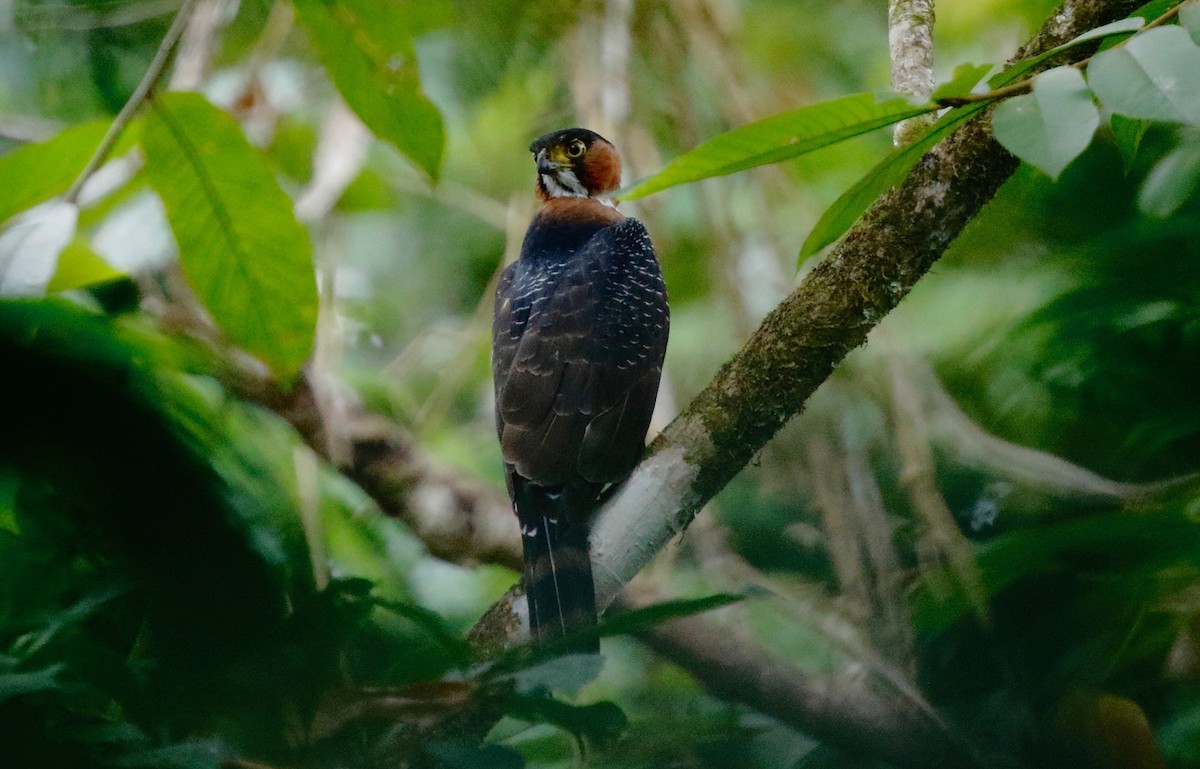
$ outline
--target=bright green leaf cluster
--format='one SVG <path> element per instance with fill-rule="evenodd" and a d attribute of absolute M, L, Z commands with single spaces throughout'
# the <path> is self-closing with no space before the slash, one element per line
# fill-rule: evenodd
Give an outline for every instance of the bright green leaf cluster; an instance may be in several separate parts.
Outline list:
<path fill-rule="evenodd" d="M 1146 120 L 1200 127 L 1200 50 L 1185 27 L 1164 26 L 1140 32 L 1096 55 L 1087 66 L 1087 84 L 1077 69 L 1060 67 L 1033 78 L 1032 93 L 1011 98 L 998 107 L 992 119 L 996 139 L 1017 156 L 1056 179 L 1063 169 L 1089 146 L 1100 121 L 1095 99 L 1113 116 L 1113 131 L 1128 163 L 1136 153 Z M 1195 184 L 1193 154 L 1181 146 L 1148 181 L 1140 201 L 1144 211 L 1163 217 L 1180 207 Z M 1190 22 L 1195 19 L 1194 3 L 1181 7 L 1180 17 Z"/>

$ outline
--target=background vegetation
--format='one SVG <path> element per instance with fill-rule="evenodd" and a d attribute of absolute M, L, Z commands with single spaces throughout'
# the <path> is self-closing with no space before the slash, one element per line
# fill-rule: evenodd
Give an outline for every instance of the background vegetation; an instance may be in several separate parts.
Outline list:
<path fill-rule="evenodd" d="M 492 280 L 515 251 L 534 207 L 528 141 L 551 128 L 587 124 L 621 147 L 630 183 L 731 128 L 889 84 L 887 7 L 882 3 L 787 0 L 420 2 L 214 0 L 19 0 L 0 7 L 0 590 L 0 755 L 5 766 L 651 766 L 850 767 L 939 765 L 885 736 L 879 713 L 921 721 L 967 766 L 1200 767 L 1200 310 L 1200 94 L 1200 12 L 1193 0 L 1159 29 L 1104 38 L 1114 70 L 1014 98 L 1001 140 L 1026 161 L 938 264 L 847 359 L 796 417 L 637 580 L 626 603 L 702 598 L 611 627 L 601 671 L 510 652 L 482 659 L 466 633 L 516 579 L 517 528 L 506 512 L 492 417 L 488 356 Z M 891 134 L 879 129 L 782 162 L 671 188 L 623 205 L 652 231 L 672 297 L 672 336 L 656 430 L 668 423 L 814 265 L 838 200 L 891 152 Z M 1056 7 L 1044 0 L 948 0 L 937 7 L 935 74 L 960 101 L 990 89 L 957 65 L 1003 63 Z M 750 705 L 693 652 L 688 632 L 737 637 L 771 679 L 826 692 L 827 704 L 799 717 Z M 1121 66 L 1149 38 L 1183 87 L 1137 84 Z M 749 597 L 656 636 L 657 621 L 724 603 L 730 592 Z M 741 140 L 747 156 L 790 145 L 752 131 Z M 1178 3 L 1155 2 L 1141 16 L 1156 20 Z M 821 121 L 868 119 L 829 107 Z"/>

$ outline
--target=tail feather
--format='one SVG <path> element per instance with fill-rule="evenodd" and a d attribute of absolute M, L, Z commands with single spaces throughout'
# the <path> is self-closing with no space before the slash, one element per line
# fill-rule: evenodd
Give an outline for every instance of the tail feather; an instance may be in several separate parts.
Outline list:
<path fill-rule="evenodd" d="M 555 642 L 594 627 L 598 620 L 586 525 L 569 522 L 561 510 L 562 498 L 543 488 L 527 487 L 524 495 L 526 504 L 522 511 L 525 582 L 532 636 L 539 642 Z M 598 652 L 599 644 L 596 638 L 582 640 L 571 649 L 579 653 Z"/>

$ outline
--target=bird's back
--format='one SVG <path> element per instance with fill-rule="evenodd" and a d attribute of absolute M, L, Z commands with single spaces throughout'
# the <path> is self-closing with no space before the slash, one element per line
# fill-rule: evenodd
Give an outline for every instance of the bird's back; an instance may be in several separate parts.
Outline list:
<path fill-rule="evenodd" d="M 609 197 L 620 185 L 620 162 L 614 146 L 592 131 L 575 128 L 546 134 L 529 145 L 537 170 L 535 192 L 543 204 L 527 231 L 519 260 L 504 272 L 497 291 L 493 332 L 493 362 L 497 424 L 510 496 L 522 529 L 529 617 L 534 637 L 542 642 L 569 637 L 597 621 L 586 525 L 603 489 L 627 475 L 641 455 L 658 388 L 669 322 L 665 287 L 649 237 L 641 224 L 620 214 Z M 575 651 L 598 651 L 597 640 L 582 638 Z"/>

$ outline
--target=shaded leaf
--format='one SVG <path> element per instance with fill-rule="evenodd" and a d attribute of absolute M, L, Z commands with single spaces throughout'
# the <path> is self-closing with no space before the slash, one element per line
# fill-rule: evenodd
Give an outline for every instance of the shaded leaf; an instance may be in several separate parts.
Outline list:
<path fill-rule="evenodd" d="M 1152 0 L 1139 7 L 1129 15 L 1130 18 L 1137 17 L 1149 22 L 1154 20 L 1161 16 L 1172 8 L 1179 4 L 1179 0 Z"/>
<path fill-rule="evenodd" d="M 1108 110 L 1130 117 L 1200 125 L 1200 48 L 1193 43 L 1186 30 L 1175 25 L 1153 29 L 1133 37 L 1125 45 L 1096 55 L 1088 67 L 1090 87 Z"/>
<path fill-rule="evenodd" d="M 1188 562 L 1200 536 L 1200 527 L 1179 505 L 1142 512 L 1097 513 L 1078 519 L 1014 531 L 994 539 L 978 547 L 978 561 L 989 596 L 996 596 L 1023 580 L 1042 578 L 1055 571 L 1068 574 L 1092 571 L 1126 579 L 1151 575 L 1178 562 Z M 921 628 L 938 632 L 970 613 L 971 607 L 961 595 L 942 596 L 926 582 L 914 592 L 914 622 Z"/>
<path fill-rule="evenodd" d="M 25 672 L 9 671 L 0 671 L 0 703 L 15 696 L 61 689 L 62 685 L 58 679 L 59 674 L 65 669 L 65 665 L 60 663 L 38 670 Z"/>
<path fill-rule="evenodd" d="M 583 654 L 572 654 L 551 658 L 519 671 L 511 677 L 516 692 L 529 693 L 542 690 L 570 694 L 576 693 L 585 685 L 596 678 L 603 668 L 604 660 L 600 654 Z"/>
<path fill-rule="evenodd" d="M 126 768 L 165 769 L 218 769 L 223 765 L 220 747 L 214 742 L 206 742 L 198 741 L 145 749 L 128 753 L 115 763 L 116 767 Z"/>
<path fill-rule="evenodd" d="M 1124 170 L 1128 174 L 1132 167 L 1148 126 L 1147 122 L 1126 117 L 1114 113 L 1109 116 L 1114 142 L 1122 157 Z"/>
<path fill-rule="evenodd" d="M 791 159 L 820 148 L 936 109 L 930 106 L 915 106 L 904 99 L 897 98 L 879 102 L 872 94 L 862 93 L 839 98 L 776 115 L 718 135 L 673 160 L 658 172 L 617 194 L 621 199 L 632 200 L 678 185 Z"/>
<path fill-rule="evenodd" d="M 1200 0 L 1191 0 L 1182 5 L 1179 12 L 1179 19 L 1180 23 L 1189 33 L 1196 44 L 1200 46 Z"/>
<path fill-rule="evenodd" d="M 610 702 L 603 702 L 582 706 L 575 706 L 547 697 L 523 695 L 512 695 L 505 700 L 505 710 L 512 716 L 535 723 L 551 723 L 576 735 L 603 742 L 612 740 L 621 735 L 628 725 L 628 719 L 618 706 Z"/>
<path fill-rule="evenodd" d="M 612 616 L 605 615 L 598 629 L 599 635 L 605 637 L 635 633 L 650 629 L 669 620 L 696 615 L 745 600 L 747 596 L 737 594 L 721 593 L 694 599 L 680 599 L 660 602 L 644 607 L 620 612 Z"/>
<path fill-rule="evenodd" d="M 376 0 L 340 0 L 333 2 L 318 0 L 294 0 L 298 15 L 311 36 L 318 55 L 342 97 L 368 128 L 412 160 L 433 179 L 438 178 L 445 141 L 441 114 L 421 89 L 417 58 L 403 4 Z"/>
<path fill-rule="evenodd" d="M 921 139 L 895 149 L 883 160 L 837 199 L 823 214 L 802 246 L 799 255 L 801 260 L 811 256 L 843 235 L 877 198 L 901 180 L 924 154 L 964 122 L 986 106 L 985 101 L 949 110 Z"/>
<path fill-rule="evenodd" d="M 1194 137 L 1182 143 L 1158 161 L 1150 171 L 1139 191 L 1137 201 L 1139 209 L 1148 216 L 1164 218 L 1176 212 L 1183 204 L 1200 190 L 1200 138 Z"/>
<path fill-rule="evenodd" d="M 440 615 L 425 608 L 414 604 L 377 598 L 371 598 L 372 603 L 409 620 L 420 628 L 445 651 L 453 661 L 462 662 L 469 659 L 471 649 L 469 643 L 452 632 Z"/>
<path fill-rule="evenodd" d="M 1090 144 L 1100 121 L 1099 112 L 1080 72 L 1073 67 L 1059 67 L 1040 74 L 1034 79 L 1032 93 L 1009 99 L 998 106 L 992 117 L 993 131 L 998 142 L 1018 157 L 1056 179 L 1063 169 Z"/>
<path fill-rule="evenodd" d="M 61 200 L 51 200 L 25 212 L 11 222 L 0 234 L 0 296 L 10 297 L 21 296 L 27 297 L 44 295 L 57 267 L 60 253 L 74 237 L 78 220 L 78 207 Z"/>
<path fill-rule="evenodd" d="M 487 767 L 497 769 L 519 769 L 526 764 L 520 754 L 504 746 L 492 744 L 481 744 L 467 740 L 452 740 L 433 743 L 426 746 L 426 752 L 435 758 L 443 766 L 453 769 L 474 769 L 478 767 Z"/>
<path fill-rule="evenodd" d="M 249 145 L 235 120 L 196 93 L 168 93 L 158 98 L 145 130 L 146 173 L 163 202 L 179 248 L 181 265 L 197 295 L 232 341 L 264 360 L 282 379 L 292 377 L 308 358 L 312 348 L 317 311 L 317 295 L 311 245 L 306 230 L 296 221 L 291 204 L 257 151 Z"/>
<path fill-rule="evenodd" d="M 930 98 L 935 102 L 947 97 L 964 96 L 970 94 L 974 88 L 988 73 L 993 68 L 991 64 L 978 65 L 969 63 L 964 63 L 956 66 L 950 80 L 937 86 Z"/>
<path fill-rule="evenodd" d="M 0 158 L 0 190 L 5 191 L 0 197 L 0 224 L 16 214 L 66 191 L 78 176 L 99 144 L 107 128 L 107 121 L 94 121 L 67 129 L 47 141 L 22 147 Z"/>

